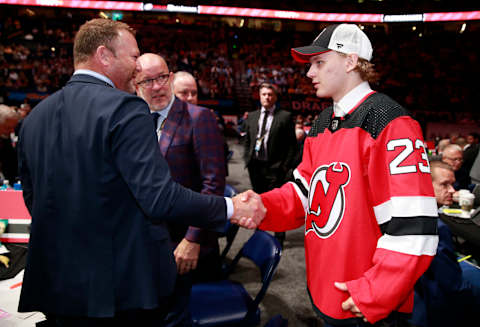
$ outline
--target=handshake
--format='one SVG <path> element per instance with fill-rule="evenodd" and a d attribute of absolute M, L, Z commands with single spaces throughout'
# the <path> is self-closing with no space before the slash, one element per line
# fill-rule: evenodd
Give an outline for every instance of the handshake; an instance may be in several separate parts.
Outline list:
<path fill-rule="evenodd" d="M 260 195 L 251 190 L 249 190 L 232 198 L 234 208 L 234 212 L 230 220 L 233 223 L 245 228 L 253 229 L 257 228 L 265 216 L 266 212 L 266 209 L 263 204 Z"/>

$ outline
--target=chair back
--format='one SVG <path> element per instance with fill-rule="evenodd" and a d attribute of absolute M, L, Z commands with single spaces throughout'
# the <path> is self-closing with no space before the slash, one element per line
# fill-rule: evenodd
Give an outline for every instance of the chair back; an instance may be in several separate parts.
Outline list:
<path fill-rule="evenodd" d="M 237 190 L 231 185 L 226 183 L 224 191 L 224 196 L 227 197 L 235 197 L 233 196 L 237 195 Z"/>
<path fill-rule="evenodd" d="M 239 225 L 233 224 L 228 220 L 227 219 L 223 233 L 220 234 L 220 237 L 225 237 L 226 239 L 226 244 L 220 255 L 220 258 L 223 264 L 225 260 L 226 256 L 232 245 L 236 235 L 239 229 Z M 232 186 L 230 184 L 226 184 L 225 186 L 224 195 L 226 197 L 232 197 L 236 195 L 237 194 L 237 190 Z"/>
<path fill-rule="evenodd" d="M 254 233 L 244 245 L 232 262 L 231 266 L 232 270 L 241 258 L 244 257 L 249 259 L 256 264 L 260 270 L 262 286 L 255 299 L 253 307 L 256 309 L 263 298 L 267 290 L 271 280 L 280 260 L 282 250 L 278 240 L 270 234 L 264 231 L 256 230 Z"/>
<path fill-rule="evenodd" d="M 239 229 L 239 225 L 233 224 L 228 220 L 227 220 L 224 231 L 221 235 L 221 236 L 226 238 L 226 242 L 225 246 L 220 255 L 220 256 L 222 263 L 225 259 L 227 254 L 231 247 Z"/>

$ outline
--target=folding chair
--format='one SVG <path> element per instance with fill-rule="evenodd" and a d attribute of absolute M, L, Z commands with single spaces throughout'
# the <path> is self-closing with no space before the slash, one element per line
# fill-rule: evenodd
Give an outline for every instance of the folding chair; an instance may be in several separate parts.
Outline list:
<path fill-rule="evenodd" d="M 281 253 L 281 248 L 279 243 L 273 236 L 266 232 L 257 229 L 234 258 L 230 267 L 231 272 L 241 258 L 246 258 L 252 261 L 260 270 L 262 286 L 254 298 L 251 297 L 241 283 L 233 281 L 227 279 L 219 281 L 199 284 L 195 284 L 192 289 L 190 300 L 190 310 L 194 326 L 212 327 L 213 326 L 253 326 L 259 324 L 260 320 L 260 312 L 259 305 L 264 297 L 280 259 Z"/>

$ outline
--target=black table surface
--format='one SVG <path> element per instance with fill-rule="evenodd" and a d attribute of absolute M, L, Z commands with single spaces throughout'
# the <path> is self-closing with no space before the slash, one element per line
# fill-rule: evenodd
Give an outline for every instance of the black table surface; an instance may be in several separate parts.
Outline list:
<path fill-rule="evenodd" d="M 475 210 L 471 218 L 463 218 L 457 217 L 453 215 L 449 215 L 444 213 L 439 213 L 439 217 L 443 222 L 449 226 L 453 234 L 461 237 L 465 240 L 480 248 L 480 210 Z"/>

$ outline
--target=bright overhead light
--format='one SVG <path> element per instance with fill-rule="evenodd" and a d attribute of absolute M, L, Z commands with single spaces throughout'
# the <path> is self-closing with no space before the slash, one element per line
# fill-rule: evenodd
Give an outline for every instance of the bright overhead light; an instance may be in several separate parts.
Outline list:
<path fill-rule="evenodd" d="M 463 33 L 465 31 L 466 27 L 466 23 L 463 23 L 459 33 Z"/>

